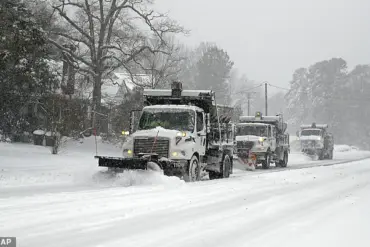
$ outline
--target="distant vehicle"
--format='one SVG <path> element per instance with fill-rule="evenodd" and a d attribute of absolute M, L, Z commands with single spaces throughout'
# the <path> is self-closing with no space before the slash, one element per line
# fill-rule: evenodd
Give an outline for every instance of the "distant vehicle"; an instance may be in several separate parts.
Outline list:
<path fill-rule="evenodd" d="M 299 136 L 301 147 L 302 152 L 308 155 L 317 155 L 320 160 L 327 159 L 333 159 L 334 142 L 334 138 L 332 134 L 328 130 L 328 124 L 317 124 L 313 123 L 310 125 L 301 125 L 300 128 L 301 130 Z"/>
<path fill-rule="evenodd" d="M 289 138 L 289 134 L 285 132 L 287 128 L 287 123 L 284 122 L 282 115 L 272 116 L 262 116 L 262 112 L 256 112 L 255 116 L 241 116 L 236 126 L 235 136 L 237 153 L 240 162 L 247 165 L 247 169 L 254 170 L 257 164 L 262 164 L 262 169 L 268 169 L 273 161 L 277 167 L 287 167 L 288 161 L 288 156 L 290 151 Z"/>
<path fill-rule="evenodd" d="M 161 171 L 168 176 L 178 176 L 188 182 L 200 180 L 201 174 L 208 173 L 210 179 L 227 178 L 233 173 L 233 125 L 231 121 L 233 108 L 216 104 L 215 93 L 210 90 L 182 90 L 181 82 L 173 82 L 171 89 L 145 89 L 143 94 L 145 105 L 136 124 L 132 113 L 131 118 L 132 125 L 127 142 L 123 144 L 123 157 L 94 156 L 99 160 L 99 166 L 106 167 L 111 170 L 118 171 L 139 169 L 144 170 L 148 169 Z"/>

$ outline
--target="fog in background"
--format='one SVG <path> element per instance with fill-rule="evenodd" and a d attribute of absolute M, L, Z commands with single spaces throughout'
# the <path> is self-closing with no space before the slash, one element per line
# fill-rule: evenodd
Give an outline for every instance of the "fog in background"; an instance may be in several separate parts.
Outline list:
<path fill-rule="evenodd" d="M 168 11 L 172 17 L 191 30 L 191 36 L 183 39 L 189 44 L 196 45 L 200 42 L 205 41 L 215 42 L 221 47 L 227 50 L 235 63 L 235 67 L 242 71 L 255 81 L 267 81 L 280 86 L 288 87 L 295 68 L 306 67 L 316 62 L 334 57 L 340 57 L 346 60 L 350 68 L 358 64 L 367 64 L 370 60 L 370 17 L 369 13 L 370 7 L 370 1 L 364 0 L 263 0 L 256 1 L 248 0 L 232 0 L 226 1 L 204 0 L 157 0 L 156 4 L 160 10 Z"/>

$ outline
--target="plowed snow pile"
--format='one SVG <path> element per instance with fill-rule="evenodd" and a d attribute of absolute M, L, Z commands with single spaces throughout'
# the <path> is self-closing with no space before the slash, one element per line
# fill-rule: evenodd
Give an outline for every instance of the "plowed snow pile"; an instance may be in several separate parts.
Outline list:
<path fill-rule="evenodd" d="M 0 191 L 5 188 L 10 188 L 23 187 L 29 191 L 33 189 L 29 186 L 50 189 L 54 186 L 63 187 L 74 186 L 115 186 L 148 185 L 165 185 L 169 183 L 182 184 L 182 181 L 176 178 L 170 178 L 156 173 L 144 171 L 133 171 L 125 172 L 114 177 L 104 173 L 108 169 L 99 167 L 95 158 L 95 138 L 91 137 L 78 141 L 69 139 L 58 155 L 52 155 L 49 147 L 38 146 L 27 144 L 18 144 L 0 143 Z M 121 152 L 121 148 L 111 144 L 105 143 L 98 137 L 98 155 L 120 156 Z"/>

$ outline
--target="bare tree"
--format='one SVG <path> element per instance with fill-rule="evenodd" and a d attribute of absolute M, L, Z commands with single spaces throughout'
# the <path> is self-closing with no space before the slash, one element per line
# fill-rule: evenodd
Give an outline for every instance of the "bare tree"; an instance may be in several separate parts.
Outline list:
<path fill-rule="evenodd" d="M 153 54 L 162 53 L 166 53 L 168 45 L 164 38 L 166 34 L 186 33 L 187 31 L 172 20 L 165 14 L 157 13 L 151 8 L 154 0 L 54 0 L 52 7 L 55 13 L 59 14 L 60 20 L 60 27 L 52 32 L 57 38 L 50 38 L 49 41 L 64 53 L 67 60 L 78 72 L 91 77 L 93 84 L 93 93 L 92 97 L 93 109 L 99 110 L 101 102 L 101 89 L 104 78 L 108 78 L 116 69 L 123 68 L 128 71 L 133 71 L 137 64 L 136 58 L 144 52 L 148 52 Z M 153 35 L 160 41 L 158 46 L 153 49 L 147 38 Z M 70 49 L 72 44 L 75 49 Z M 65 46 L 66 42 L 69 46 Z"/>
<path fill-rule="evenodd" d="M 168 37 L 163 37 L 167 45 L 162 53 L 143 52 L 142 55 L 137 58 L 134 58 L 134 62 L 140 67 L 140 69 L 144 74 L 149 75 L 149 80 L 145 84 L 137 83 L 136 84 L 143 87 L 158 88 L 162 88 L 170 84 L 171 81 L 179 79 L 179 74 L 182 68 L 180 63 L 187 58 L 181 52 L 181 46 L 175 43 L 175 39 L 173 35 Z M 154 50 L 160 50 L 162 45 L 162 40 L 155 37 L 150 41 L 151 49 Z M 134 84 L 136 82 L 133 80 Z"/>

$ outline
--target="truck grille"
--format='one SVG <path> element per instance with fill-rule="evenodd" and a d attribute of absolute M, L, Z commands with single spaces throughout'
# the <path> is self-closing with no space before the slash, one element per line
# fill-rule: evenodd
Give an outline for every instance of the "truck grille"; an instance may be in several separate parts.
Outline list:
<path fill-rule="evenodd" d="M 302 146 L 305 147 L 315 147 L 316 142 L 313 140 L 303 140 L 301 143 Z"/>
<path fill-rule="evenodd" d="M 169 140 L 170 139 L 166 138 L 157 137 L 156 143 L 153 145 L 155 138 L 153 137 L 150 137 L 146 138 L 135 138 L 134 143 L 134 154 L 137 155 L 140 153 L 148 153 L 152 152 L 158 154 L 159 157 L 164 157 L 168 158 L 169 154 Z M 153 151 L 152 149 L 153 146 Z"/>
<path fill-rule="evenodd" d="M 254 142 L 252 141 L 237 141 L 237 148 L 240 149 L 250 149 L 254 146 Z"/>

